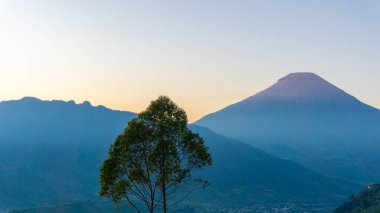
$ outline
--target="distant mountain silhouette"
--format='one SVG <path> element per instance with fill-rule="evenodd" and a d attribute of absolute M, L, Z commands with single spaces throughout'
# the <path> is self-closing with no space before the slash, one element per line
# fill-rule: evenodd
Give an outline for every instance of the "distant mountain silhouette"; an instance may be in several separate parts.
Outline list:
<path fill-rule="evenodd" d="M 78 105 L 72 101 L 67 102 L 61 101 L 42 101 L 35 98 L 28 97 L 15 101 L 5 101 L 0 103 L 0 209 L 7 207 L 48 204 L 65 201 L 97 196 L 98 170 L 102 159 L 107 156 L 108 145 L 112 142 L 114 137 L 126 126 L 128 122 L 136 114 L 128 112 L 114 111 L 101 106 L 93 107 L 88 101 Z"/>
<path fill-rule="evenodd" d="M 316 75 L 311 73 L 291 73 L 267 89 L 239 102 L 214 113 L 207 115 L 194 124 L 207 127 L 216 132 L 230 137 L 239 139 L 264 150 L 278 157 L 292 160 L 331 176 L 363 182 L 372 182 L 380 179 L 380 138 L 380 111 L 361 102 L 352 96 Z"/>
<path fill-rule="evenodd" d="M 0 102 L 0 209 L 57 204 L 63 204 L 75 200 L 98 199 L 98 178 L 100 164 L 106 159 L 109 146 L 132 118 L 136 116 L 134 113 L 111 110 L 101 106 L 95 107 L 89 103 L 77 104 L 72 101 L 43 101 L 33 98 L 24 98 L 20 100 Z M 259 203 L 321 203 L 327 207 L 335 206 L 359 186 L 353 184 L 326 177 L 292 162 L 275 158 L 262 151 L 240 142 L 214 133 L 204 127 L 190 126 L 194 131 L 199 133 L 205 140 L 213 157 L 213 165 L 205 170 L 200 171 L 199 175 L 207 177 L 212 185 L 205 191 L 198 191 L 189 201 L 203 205 L 232 206 L 247 206 Z"/>

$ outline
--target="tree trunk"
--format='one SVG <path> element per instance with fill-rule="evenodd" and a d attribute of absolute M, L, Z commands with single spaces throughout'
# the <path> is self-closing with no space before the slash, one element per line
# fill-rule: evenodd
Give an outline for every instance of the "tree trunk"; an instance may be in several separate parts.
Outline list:
<path fill-rule="evenodd" d="M 163 172 L 162 181 L 162 186 L 163 202 L 163 212 L 166 213 L 167 213 L 167 207 L 166 192 L 166 188 L 165 179 L 165 175 Z"/>
<path fill-rule="evenodd" d="M 152 193 L 154 193 L 151 189 L 150 193 L 151 193 L 150 197 L 151 203 L 150 210 L 149 208 L 150 213 L 153 213 L 154 207 L 154 194 Z"/>

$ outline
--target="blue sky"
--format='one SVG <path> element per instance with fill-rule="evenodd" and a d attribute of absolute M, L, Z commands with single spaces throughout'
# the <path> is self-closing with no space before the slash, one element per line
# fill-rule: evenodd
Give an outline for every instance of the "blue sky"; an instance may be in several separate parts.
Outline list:
<path fill-rule="evenodd" d="M 102 104 L 112 108 L 138 112 L 144 109 L 150 101 L 160 95 L 168 95 L 188 112 L 190 119 L 194 120 L 208 113 L 240 100 L 268 87 L 280 78 L 291 72 L 314 72 L 363 101 L 379 108 L 380 72 L 380 1 L 327 0 L 283 0 L 241 1 L 237 0 L 147 1 L 45 0 L 0 0 L 0 100 L 18 99 L 24 96 L 33 96 L 48 100 L 53 99 L 74 100 L 78 102 L 89 100 L 95 105 Z"/>

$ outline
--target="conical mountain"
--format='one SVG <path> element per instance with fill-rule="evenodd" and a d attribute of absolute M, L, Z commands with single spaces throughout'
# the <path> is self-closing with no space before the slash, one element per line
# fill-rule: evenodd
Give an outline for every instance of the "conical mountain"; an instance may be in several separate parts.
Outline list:
<path fill-rule="evenodd" d="M 248 98 L 202 118 L 195 124 L 207 127 L 216 132 L 231 137 L 236 138 L 265 150 L 279 157 L 296 161 L 306 166 L 320 171 L 329 175 L 352 180 L 368 182 L 380 179 L 380 164 L 374 162 L 380 159 L 378 154 L 380 150 L 380 111 L 373 107 L 369 106 L 313 73 L 293 73 L 284 77 L 267 89 Z"/>
<path fill-rule="evenodd" d="M 338 88 L 317 75 L 312 73 L 292 73 L 278 80 L 279 81 L 266 90 L 254 96 L 254 97 L 269 98 L 288 100 L 292 100 L 300 99 L 312 101 L 313 100 L 324 100 L 326 101 L 331 100 L 340 99 L 348 101 L 352 101 L 354 98 L 345 93 L 344 91 Z"/>
<path fill-rule="evenodd" d="M 280 79 L 276 83 L 265 90 L 237 103 L 229 106 L 217 112 L 204 117 L 199 122 L 206 120 L 206 118 L 219 113 L 225 113 L 233 116 L 243 114 L 244 116 L 256 113 L 260 110 L 275 111 L 283 112 L 285 106 L 295 110 L 321 112 L 342 112 L 358 112 L 358 110 L 369 111 L 374 111 L 375 109 L 361 102 L 341 89 L 337 87 L 315 74 L 311 73 L 292 73 Z"/>

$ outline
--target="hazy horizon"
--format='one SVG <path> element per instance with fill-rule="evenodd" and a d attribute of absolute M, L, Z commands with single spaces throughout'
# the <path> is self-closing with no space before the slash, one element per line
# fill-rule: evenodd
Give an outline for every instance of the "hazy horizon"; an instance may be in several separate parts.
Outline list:
<path fill-rule="evenodd" d="M 293 213 L 305 212 L 314 213 L 380 212 L 380 57 L 380 0 L 107 0 L 0 0 L 0 140 L 0 212 L 17 213 L 56 212 L 85 213 L 135 212 L 180 213 L 248 212 Z"/>
<path fill-rule="evenodd" d="M 370 105 L 380 108 L 380 101 L 378 97 L 380 72 L 376 68 L 380 66 L 379 53 L 380 3 L 376 1 L 306 1 L 159 1 L 50 1 L 46 0 L 18 1 L 0 0 L 0 88 L 3 92 L 0 100 L 12 100 L 30 96 L 46 100 L 73 100 L 79 103 L 88 100 L 94 105 L 104 105 L 112 109 L 140 112 L 158 95 L 168 95 L 187 111 L 190 122 L 254 94 L 272 85 L 280 78 L 292 72 L 313 72 Z"/>

